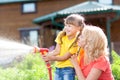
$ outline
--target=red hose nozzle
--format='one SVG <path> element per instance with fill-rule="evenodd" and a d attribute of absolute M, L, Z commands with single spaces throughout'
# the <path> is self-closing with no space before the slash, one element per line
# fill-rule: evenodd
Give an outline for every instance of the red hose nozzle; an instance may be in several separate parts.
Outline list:
<path fill-rule="evenodd" d="M 49 49 L 48 48 L 44 48 L 34 47 L 34 51 L 32 52 L 37 53 L 37 52 L 43 55 L 46 55 L 44 54 L 48 53 Z"/>

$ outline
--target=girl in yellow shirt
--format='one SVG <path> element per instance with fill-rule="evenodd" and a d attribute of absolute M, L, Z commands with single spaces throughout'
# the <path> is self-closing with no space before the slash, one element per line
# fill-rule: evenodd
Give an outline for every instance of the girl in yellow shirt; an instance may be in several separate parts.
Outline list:
<path fill-rule="evenodd" d="M 70 15 L 65 19 L 64 20 L 65 27 L 64 27 L 63 31 L 60 32 L 55 40 L 56 44 L 57 42 L 56 46 L 55 50 L 54 50 L 47 55 L 42 58 L 46 61 L 56 61 L 56 69 L 55 73 L 54 80 L 75 80 L 75 71 L 72 64 L 69 59 L 73 54 L 77 53 L 77 52 L 79 48 L 77 44 L 77 38 L 80 34 L 85 25 L 84 20 L 84 19 L 81 15 L 77 14 L 72 14 Z"/>

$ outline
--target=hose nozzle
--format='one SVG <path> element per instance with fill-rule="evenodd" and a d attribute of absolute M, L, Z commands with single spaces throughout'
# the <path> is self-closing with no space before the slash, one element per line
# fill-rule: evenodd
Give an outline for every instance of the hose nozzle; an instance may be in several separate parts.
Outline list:
<path fill-rule="evenodd" d="M 34 49 L 33 53 L 34 52 L 35 53 L 39 53 L 43 55 L 46 55 L 48 53 L 49 49 L 47 48 L 40 48 L 35 46 Z"/>

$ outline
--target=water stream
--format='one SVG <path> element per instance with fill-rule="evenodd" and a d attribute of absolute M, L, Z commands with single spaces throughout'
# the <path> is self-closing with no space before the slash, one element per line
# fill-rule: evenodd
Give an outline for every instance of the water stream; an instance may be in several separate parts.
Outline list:
<path fill-rule="evenodd" d="M 0 65 L 4 66 L 5 65 L 9 64 L 10 63 L 18 56 L 22 56 L 27 54 L 30 53 L 33 48 L 33 47 L 20 43 L 13 41 L 8 40 L 0 39 Z"/>

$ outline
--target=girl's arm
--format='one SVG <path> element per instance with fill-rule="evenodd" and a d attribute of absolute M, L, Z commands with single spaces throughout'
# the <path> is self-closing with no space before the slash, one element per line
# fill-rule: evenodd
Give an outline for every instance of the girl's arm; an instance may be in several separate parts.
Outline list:
<path fill-rule="evenodd" d="M 59 54 L 60 52 L 60 45 L 58 44 L 56 44 L 56 46 L 54 50 L 48 53 L 48 56 L 55 56 Z"/>
<path fill-rule="evenodd" d="M 44 60 L 47 61 L 61 61 L 69 59 L 72 55 L 72 53 L 71 55 L 68 51 L 65 55 L 61 56 L 49 55 L 43 57 Z"/>
<path fill-rule="evenodd" d="M 85 77 L 83 74 L 77 61 L 77 55 L 73 55 L 70 60 L 71 60 L 72 63 L 75 69 L 76 73 L 78 77 L 78 80 L 98 80 L 98 79 L 102 72 L 101 70 L 94 68 L 93 67 L 86 78 Z"/>
<path fill-rule="evenodd" d="M 102 71 L 96 68 L 92 68 L 86 79 L 87 80 L 98 80 L 98 79 L 100 76 L 102 72 Z"/>
<path fill-rule="evenodd" d="M 60 46 L 61 45 L 57 44 L 55 50 L 54 50 L 50 52 L 46 55 L 42 57 L 45 61 L 61 61 L 69 59 L 69 58 L 73 55 L 68 52 L 64 55 L 62 56 L 56 56 L 59 55 L 60 51 Z"/>
<path fill-rule="evenodd" d="M 68 52 L 64 55 L 62 56 L 53 56 L 53 61 L 63 61 L 68 59 L 73 55 Z"/>

